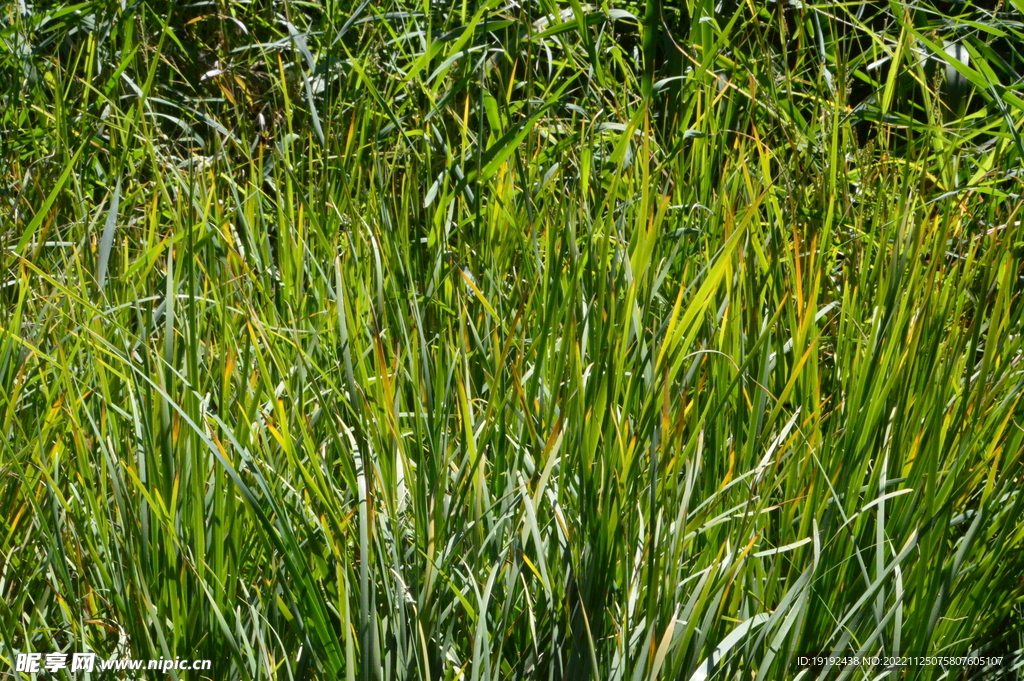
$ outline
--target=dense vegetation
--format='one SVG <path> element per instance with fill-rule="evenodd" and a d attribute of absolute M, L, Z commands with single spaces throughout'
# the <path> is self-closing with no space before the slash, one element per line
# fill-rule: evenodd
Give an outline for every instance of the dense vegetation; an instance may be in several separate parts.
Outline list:
<path fill-rule="evenodd" d="M 340 0 L 86 0 L 77 3 L 7 0 L 0 11 L 0 667 L 11 672 L 17 652 L 97 651 L 101 656 L 211 658 L 210 679 L 877 679 L 884 669 L 800 667 L 798 653 L 1004 656 L 989 667 L 912 666 L 888 678 L 1011 679 L 1024 677 L 1024 346 L 1024 231 L 1020 228 L 1024 111 L 1024 2 L 954 3 L 660 2 Z"/>

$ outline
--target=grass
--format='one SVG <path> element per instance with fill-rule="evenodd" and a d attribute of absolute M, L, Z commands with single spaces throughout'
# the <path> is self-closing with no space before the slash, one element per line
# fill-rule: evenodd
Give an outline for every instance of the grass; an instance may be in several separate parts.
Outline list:
<path fill-rule="evenodd" d="M 213 660 L 210 672 L 148 674 L 154 678 L 307 679 L 1014 679 L 1024 677 L 1024 431 L 1022 165 L 1022 4 L 892 3 L 568 3 L 283 1 L 181 3 L 88 0 L 75 4 L 6 2 L 0 15 L 0 666 L 26 651 Z M 839 655 L 1002 656 L 987 666 L 804 666 L 796 656 L 815 652 Z"/>

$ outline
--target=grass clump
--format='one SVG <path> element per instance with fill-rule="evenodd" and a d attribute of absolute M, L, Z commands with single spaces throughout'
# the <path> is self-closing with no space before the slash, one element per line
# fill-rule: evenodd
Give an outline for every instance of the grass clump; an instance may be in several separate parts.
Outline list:
<path fill-rule="evenodd" d="M 0 663 L 26 652 L 95 652 L 104 657 L 212 659 L 211 679 L 884 679 L 884 666 L 801 665 L 799 654 L 1001 657 L 983 666 L 911 665 L 904 678 L 1019 679 L 1024 638 L 1024 562 L 1021 163 L 1021 6 L 1010 4 L 658 3 L 276 1 L 180 3 L 90 0 L 76 4 L 11 2 L 0 8 L 0 510 Z"/>

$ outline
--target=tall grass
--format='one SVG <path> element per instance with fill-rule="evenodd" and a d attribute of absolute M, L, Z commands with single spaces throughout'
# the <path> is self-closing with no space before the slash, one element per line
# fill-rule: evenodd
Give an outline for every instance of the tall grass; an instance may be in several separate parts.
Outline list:
<path fill-rule="evenodd" d="M 1021 4 L 749 3 L 413 2 L 274 1 L 30 3 L 20 0 L 0 8 L 0 429 L 0 666 L 24 652 L 96 652 L 105 657 L 213 659 L 210 679 L 740 679 L 1020 679 L 1024 641 L 1024 561 L 1021 166 L 1024 113 Z M 983 667 L 800 666 L 799 653 L 841 655 L 997 655 L 1004 661 Z"/>

